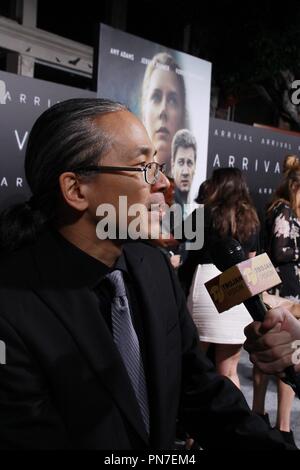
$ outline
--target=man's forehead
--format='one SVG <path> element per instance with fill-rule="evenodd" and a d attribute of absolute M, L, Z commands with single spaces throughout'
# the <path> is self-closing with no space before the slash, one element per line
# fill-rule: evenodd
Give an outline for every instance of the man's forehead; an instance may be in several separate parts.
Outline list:
<path fill-rule="evenodd" d="M 133 114 L 127 110 L 104 114 L 104 115 L 96 117 L 96 123 L 105 133 L 110 134 L 111 140 L 111 146 L 118 148 L 119 152 L 126 153 L 130 152 L 133 157 L 143 154 L 144 155 L 153 157 L 156 152 L 145 128 L 141 121 Z"/>
<path fill-rule="evenodd" d="M 117 111 L 103 114 L 96 117 L 94 121 L 99 128 L 109 134 L 111 134 L 111 137 L 116 138 L 121 134 L 123 139 L 127 136 L 131 138 L 133 133 L 136 137 L 141 136 L 146 140 L 148 136 L 146 131 L 141 121 L 134 115 L 130 112 L 126 110 L 120 110 L 122 111 Z"/>
<path fill-rule="evenodd" d="M 195 158 L 196 153 L 194 148 L 191 146 L 186 147 L 180 146 L 179 146 L 176 153 L 176 157 L 181 158 L 188 158 L 192 157 Z"/>
<path fill-rule="evenodd" d="M 129 125 L 130 120 L 134 117 L 131 112 L 125 109 L 111 112 L 109 112 L 97 115 L 94 119 L 94 122 L 100 127 L 104 129 L 110 128 L 112 132 L 116 126 L 117 128 L 123 124 L 124 125 Z"/>
<path fill-rule="evenodd" d="M 97 117 L 97 122 L 98 120 L 99 126 L 106 128 L 111 129 L 111 131 L 123 131 L 128 133 L 128 130 L 133 129 L 135 133 L 139 132 L 140 133 L 147 133 L 146 129 L 140 119 L 131 112 L 127 110 L 123 110 L 104 114 Z"/>

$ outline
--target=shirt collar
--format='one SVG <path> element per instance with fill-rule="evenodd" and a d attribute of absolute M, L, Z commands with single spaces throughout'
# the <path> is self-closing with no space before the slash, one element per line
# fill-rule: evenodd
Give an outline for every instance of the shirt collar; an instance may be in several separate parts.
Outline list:
<path fill-rule="evenodd" d="M 56 239 L 60 246 L 64 259 L 64 264 L 68 266 L 68 270 L 73 279 L 76 279 L 76 284 L 83 286 L 87 286 L 93 289 L 109 272 L 118 269 L 122 271 L 125 278 L 129 279 L 129 275 L 125 257 L 123 253 L 119 257 L 113 267 L 111 268 L 95 258 L 91 256 L 63 237 L 58 231 L 54 233 Z"/>

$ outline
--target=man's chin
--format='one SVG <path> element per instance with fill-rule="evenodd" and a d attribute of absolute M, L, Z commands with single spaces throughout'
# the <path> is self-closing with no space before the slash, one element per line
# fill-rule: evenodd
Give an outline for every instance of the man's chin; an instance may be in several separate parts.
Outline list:
<path fill-rule="evenodd" d="M 163 193 L 161 192 L 154 192 L 150 194 L 148 201 L 148 207 L 149 207 L 153 204 L 165 204 L 165 198 Z"/>
<path fill-rule="evenodd" d="M 167 206 L 164 195 L 162 192 L 154 192 L 156 193 L 151 193 L 150 196 L 148 204 L 148 211 L 149 213 L 154 212 L 159 212 L 162 217 L 165 214 Z"/>

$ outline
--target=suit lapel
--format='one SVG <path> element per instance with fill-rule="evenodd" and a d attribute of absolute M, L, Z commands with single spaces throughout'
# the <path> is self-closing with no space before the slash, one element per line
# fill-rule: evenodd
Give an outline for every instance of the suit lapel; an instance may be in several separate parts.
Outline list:
<path fill-rule="evenodd" d="M 89 275 L 89 269 L 82 270 L 84 262 L 79 252 L 75 257 L 75 265 L 73 252 L 68 253 L 68 249 L 51 232 L 45 234 L 37 245 L 34 255 L 34 263 L 38 269 L 32 269 L 32 274 L 34 285 L 33 290 L 52 311 L 68 330 L 100 379 L 104 387 L 110 392 L 116 403 L 143 440 L 148 444 L 148 437 L 146 433 L 140 410 L 126 370 L 120 355 L 115 345 L 110 331 L 100 312 L 97 298 L 92 295 L 85 281 Z M 149 260 L 144 259 L 144 250 L 143 245 L 139 250 L 137 244 L 129 244 L 124 251 L 129 270 L 135 284 L 145 330 L 146 353 L 148 366 L 147 373 L 147 379 L 149 394 L 151 429 L 157 443 L 161 442 L 164 431 L 163 423 L 167 423 L 166 408 L 166 397 L 165 344 L 167 327 L 165 311 L 168 306 L 168 299 L 159 297 L 158 293 L 163 291 L 161 283 L 166 279 L 160 275 L 160 271 L 162 267 L 160 261 L 154 269 L 148 264 Z M 160 257 L 154 257 L 156 261 Z"/>
<path fill-rule="evenodd" d="M 148 439 L 142 419 L 140 410 L 124 365 L 120 355 L 115 345 L 111 334 L 99 310 L 97 298 L 94 299 L 88 288 L 80 288 L 80 296 L 75 290 L 69 289 L 61 289 L 63 290 L 41 288 L 43 289 L 34 289 L 36 294 L 42 299 L 69 331 L 76 342 L 79 348 L 101 380 L 103 385 L 111 394 L 117 404 L 141 437 L 147 443 Z"/>

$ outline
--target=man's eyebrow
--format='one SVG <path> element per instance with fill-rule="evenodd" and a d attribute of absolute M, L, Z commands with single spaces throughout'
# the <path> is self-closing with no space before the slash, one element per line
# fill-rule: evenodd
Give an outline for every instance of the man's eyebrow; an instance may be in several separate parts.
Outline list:
<path fill-rule="evenodd" d="M 155 157 L 157 153 L 157 150 L 153 151 L 153 149 L 151 147 L 147 146 L 141 146 L 136 152 L 136 156 L 141 155 L 141 154 L 147 156 L 151 156 Z"/>

